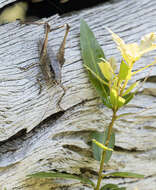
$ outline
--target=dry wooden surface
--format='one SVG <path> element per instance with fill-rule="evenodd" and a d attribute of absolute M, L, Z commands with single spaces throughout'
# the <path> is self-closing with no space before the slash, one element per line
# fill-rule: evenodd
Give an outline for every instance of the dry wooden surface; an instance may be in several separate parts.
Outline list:
<path fill-rule="evenodd" d="M 62 17 L 57 16 L 53 16 L 47 19 L 52 28 L 67 22 L 71 27 L 71 29 L 66 43 L 65 56 L 66 61 L 62 70 L 62 83 L 67 90 L 65 95 L 61 101 L 62 111 L 56 106 L 63 92 L 59 86 L 50 87 L 46 85 L 38 65 L 39 59 L 37 43 L 39 39 L 44 37 L 44 26 L 22 25 L 16 22 L 0 26 L 0 102 L 0 189 L 8 188 L 6 190 L 19 189 L 23 190 L 54 189 L 66 189 L 71 190 L 82 189 L 86 190 L 90 188 L 74 181 L 38 180 L 26 179 L 25 175 L 40 171 L 57 171 L 78 174 L 88 175 L 95 180 L 97 176 L 93 176 L 94 171 L 98 171 L 99 163 L 93 159 L 89 143 L 90 141 L 89 135 L 91 131 L 103 131 L 110 121 L 111 112 L 101 105 L 98 97 L 88 80 L 87 74 L 83 67 L 80 51 L 80 18 L 84 18 L 95 34 L 107 57 L 115 56 L 119 62 L 121 58 L 109 33 L 105 28 L 106 26 L 119 35 L 127 42 L 139 41 L 141 36 L 150 32 L 156 31 L 156 1 L 144 0 L 140 1 L 132 0 L 124 0 L 104 3 L 99 6 L 68 14 Z M 136 179 L 114 179 L 110 178 L 105 181 L 110 183 L 114 182 L 123 186 L 127 186 L 127 190 L 155 190 L 156 184 L 156 114 L 156 100 L 155 102 L 156 91 L 155 84 L 156 80 L 156 66 L 138 74 L 134 80 L 142 79 L 149 74 L 149 79 L 134 99 L 122 112 L 140 112 L 149 107 L 153 108 L 134 116 L 119 119 L 115 124 L 116 136 L 116 150 L 106 168 L 109 171 L 115 170 L 130 171 L 145 174 L 145 179 L 140 180 Z M 49 33 L 49 43 L 54 51 L 57 52 L 65 31 L 63 28 Z M 153 51 L 141 59 L 140 64 L 135 63 L 135 69 L 141 68 L 152 61 L 156 53 Z M 40 75 L 43 88 L 42 92 L 39 96 L 39 86 L 37 82 L 38 75 Z M 37 66 L 25 71 L 20 70 L 20 67 L 25 67 L 33 63 Z M 40 122 L 49 117 L 47 121 Z M 3 6 L 6 1 L 2 1 Z"/>
<path fill-rule="evenodd" d="M 4 7 L 4 6 L 9 4 L 10 3 L 17 1 L 15 0 L 1 0 L 0 4 L 0 8 Z"/>

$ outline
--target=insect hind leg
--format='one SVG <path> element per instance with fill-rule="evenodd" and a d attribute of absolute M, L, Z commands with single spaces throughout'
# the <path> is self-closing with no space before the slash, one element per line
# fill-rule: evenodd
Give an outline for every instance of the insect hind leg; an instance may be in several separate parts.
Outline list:
<path fill-rule="evenodd" d="M 67 37 L 70 27 L 68 24 L 63 25 L 66 26 L 66 29 L 64 37 L 59 49 L 58 53 L 57 54 L 57 58 L 61 66 L 62 67 L 64 63 L 65 59 L 64 58 L 64 51 Z"/>

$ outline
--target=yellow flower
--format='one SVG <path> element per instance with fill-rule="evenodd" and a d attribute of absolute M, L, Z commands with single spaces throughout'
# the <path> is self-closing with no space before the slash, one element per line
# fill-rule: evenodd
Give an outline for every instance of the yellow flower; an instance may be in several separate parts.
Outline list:
<path fill-rule="evenodd" d="M 156 41 L 156 37 L 155 33 L 150 33 L 146 35 L 141 39 L 141 43 L 139 44 L 135 43 L 125 44 L 125 43 L 118 35 L 114 33 L 109 29 L 108 29 L 109 31 L 112 35 L 113 40 L 114 40 L 118 47 L 118 48 L 120 51 L 124 60 L 125 60 L 130 67 L 132 67 L 134 62 L 135 62 L 140 59 L 142 55 L 146 53 L 155 49 L 156 49 L 156 44 L 152 43 L 155 41 Z"/>

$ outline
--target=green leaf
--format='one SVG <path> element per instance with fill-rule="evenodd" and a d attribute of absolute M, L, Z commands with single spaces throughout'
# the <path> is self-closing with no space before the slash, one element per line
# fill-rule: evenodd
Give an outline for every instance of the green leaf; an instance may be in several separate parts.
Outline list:
<path fill-rule="evenodd" d="M 112 132 L 108 146 L 108 147 L 113 149 L 115 144 L 115 133 L 113 130 Z M 106 157 L 104 163 L 107 164 L 110 159 L 112 155 L 112 152 L 110 151 L 106 151 Z M 104 143 L 105 145 L 107 134 L 108 136 L 108 129 L 106 129 L 104 133 L 105 134 L 104 137 L 105 137 L 104 139 Z"/>
<path fill-rule="evenodd" d="M 118 95 L 116 90 L 113 88 L 111 88 L 110 93 L 110 101 L 111 103 L 113 108 L 119 108 L 123 106 L 124 105 L 125 105 L 126 100 L 122 97 Z"/>
<path fill-rule="evenodd" d="M 122 107 L 125 103 L 125 99 L 120 96 L 118 96 L 117 104 L 118 108 Z"/>
<path fill-rule="evenodd" d="M 127 78 L 129 69 L 128 65 L 122 60 L 120 66 L 120 70 L 118 76 L 119 76 L 119 80 L 125 80 Z"/>
<path fill-rule="evenodd" d="M 69 179 L 73 179 L 78 180 L 85 184 L 92 185 L 90 186 L 95 187 L 94 183 L 90 180 L 90 179 L 82 177 L 75 175 L 63 173 L 56 172 L 58 173 L 48 172 L 38 172 L 33 174 L 27 176 L 27 177 L 40 178 L 58 178 Z"/>
<path fill-rule="evenodd" d="M 104 185 L 104 186 L 99 189 L 101 190 L 113 190 L 119 187 L 115 184 L 108 184 Z"/>
<path fill-rule="evenodd" d="M 136 115 L 138 113 L 126 113 L 118 115 L 117 114 L 117 119 L 121 118 L 122 117 L 133 115 Z"/>
<path fill-rule="evenodd" d="M 111 65 L 111 66 L 112 67 L 114 74 L 117 68 L 117 64 L 116 61 L 114 57 L 110 57 L 109 60 L 108 60 Z"/>
<path fill-rule="evenodd" d="M 98 63 L 99 66 L 101 71 L 104 76 L 108 81 L 112 79 L 113 71 L 113 70 L 109 62 L 106 62 L 102 61 Z"/>
<path fill-rule="evenodd" d="M 105 144 L 108 132 L 108 129 L 106 129 L 104 133 L 100 132 L 94 132 L 91 134 L 91 138 L 94 139 L 95 139 L 99 142 L 104 145 Z M 92 142 L 92 149 L 94 158 L 99 161 L 101 160 L 101 156 L 102 152 L 103 149 L 98 146 Z M 109 140 L 108 148 L 114 149 L 112 148 L 114 148 L 115 140 L 115 135 L 114 130 L 111 135 L 110 142 Z M 104 163 L 107 163 L 111 157 L 112 153 L 111 151 L 106 151 L 106 157 Z"/>
<path fill-rule="evenodd" d="M 109 108 L 112 109 L 112 104 L 110 103 L 110 99 L 108 98 L 104 98 L 103 96 L 102 100 L 103 104 Z"/>
<path fill-rule="evenodd" d="M 119 188 L 116 184 L 108 184 L 104 185 L 104 186 L 99 189 L 101 190 L 126 190 L 126 188 L 124 187 Z"/>
<path fill-rule="evenodd" d="M 88 67 L 89 66 L 84 65 L 87 70 L 90 71 L 91 74 L 99 80 L 99 81 L 107 86 L 109 86 L 108 82 L 104 81 L 103 79 L 98 76 L 100 75 L 98 75 L 92 70 Z"/>
<path fill-rule="evenodd" d="M 130 172 L 111 172 L 113 173 L 103 174 L 102 177 L 105 177 L 108 176 L 106 177 L 110 176 L 117 177 L 132 178 L 144 178 L 144 175 Z"/>
<path fill-rule="evenodd" d="M 102 149 L 92 142 L 92 149 L 94 158 L 99 161 L 101 160 L 101 155 Z M 92 132 L 91 134 L 91 138 L 94 139 L 95 139 L 103 144 L 104 144 L 104 133 L 98 132 Z"/>
<path fill-rule="evenodd" d="M 131 100 L 131 98 L 132 100 L 135 94 L 134 93 L 130 93 L 122 97 L 126 100 L 125 101 L 124 105 L 128 104 Z"/>
<path fill-rule="evenodd" d="M 100 62 L 100 58 L 105 58 L 103 51 L 96 39 L 93 33 L 89 27 L 83 19 L 81 19 L 80 32 L 80 40 L 81 52 L 84 64 L 85 67 L 88 68 L 89 77 L 92 84 L 95 88 L 97 92 L 100 96 L 107 107 L 110 106 L 108 102 L 109 102 L 108 98 L 109 90 L 108 86 L 106 85 L 98 79 L 99 78 L 101 78 L 102 81 L 104 81 L 108 82 L 104 77 L 98 65 L 98 62 Z M 98 78 L 97 77 L 95 76 L 98 76 Z M 96 74 L 93 74 L 94 73 Z"/>
<path fill-rule="evenodd" d="M 117 102 L 118 96 L 117 91 L 113 88 L 111 88 L 110 93 L 110 101 L 112 105 L 112 107 L 116 107 L 117 106 Z"/>
<path fill-rule="evenodd" d="M 131 85 L 130 86 L 124 93 L 123 96 L 124 96 L 131 92 L 139 83 L 139 81 L 136 82 Z"/>

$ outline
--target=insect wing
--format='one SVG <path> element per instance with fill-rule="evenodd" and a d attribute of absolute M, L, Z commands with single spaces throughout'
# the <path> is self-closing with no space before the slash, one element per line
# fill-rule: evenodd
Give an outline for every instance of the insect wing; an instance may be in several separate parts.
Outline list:
<path fill-rule="evenodd" d="M 55 73 L 52 67 L 51 68 L 51 64 L 50 60 L 51 61 L 48 54 L 43 51 L 43 40 L 40 40 L 38 43 L 39 52 L 40 60 L 40 67 L 44 76 L 45 80 L 49 81 L 52 80 L 50 79 L 55 80 Z"/>
<path fill-rule="evenodd" d="M 56 55 L 53 51 L 51 47 L 50 48 L 48 44 L 47 50 L 47 54 L 50 60 L 50 62 L 52 69 L 54 72 L 55 76 L 55 80 L 59 83 L 61 82 L 61 65 L 60 65 Z"/>

